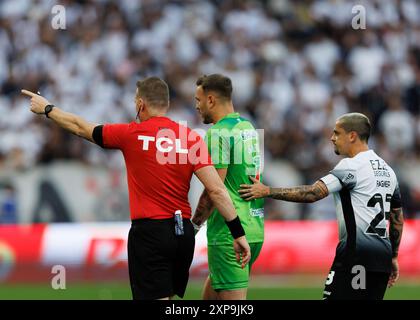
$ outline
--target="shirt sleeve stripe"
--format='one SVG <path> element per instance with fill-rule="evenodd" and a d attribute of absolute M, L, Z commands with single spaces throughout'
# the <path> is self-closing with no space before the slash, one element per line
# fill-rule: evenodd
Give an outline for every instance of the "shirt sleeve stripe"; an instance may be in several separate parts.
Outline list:
<path fill-rule="evenodd" d="M 103 148 L 104 148 L 103 139 L 103 125 L 99 125 L 95 127 L 92 134 L 92 137 L 96 144 Z"/>

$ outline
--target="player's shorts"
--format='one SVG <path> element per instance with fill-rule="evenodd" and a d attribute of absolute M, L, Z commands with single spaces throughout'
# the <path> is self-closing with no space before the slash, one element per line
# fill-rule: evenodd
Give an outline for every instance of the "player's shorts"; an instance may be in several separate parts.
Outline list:
<path fill-rule="evenodd" d="M 354 274 L 349 270 L 336 270 L 332 268 L 327 278 L 325 285 L 323 296 L 323 300 L 382 300 L 384 296 L 387 286 L 390 274 L 385 272 L 374 272 L 368 271 L 364 272 L 360 272 L 360 270 L 354 270 Z"/>
<path fill-rule="evenodd" d="M 257 243 L 249 243 L 251 251 L 251 258 L 249 263 L 242 270 L 240 263 L 237 262 L 235 252 L 232 245 L 208 245 L 208 255 L 209 275 L 212 287 L 215 291 L 226 290 L 235 290 L 245 288 L 247 288 L 249 283 L 249 276 L 252 265 L 259 255 L 262 248 L 263 242 Z"/>
<path fill-rule="evenodd" d="M 128 237 L 128 254 L 129 274 L 133 300 L 149 300 L 169 297 L 175 294 L 182 298 L 184 295 L 189 276 L 189 270 L 193 258 L 195 243 L 194 229 L 189 219 L 183 219 L 184 229 L 184 235 L 180 236 L 175 235 L 175 224 L 174 219 L 141 219 L 132 221 L 132 225 Z"/>

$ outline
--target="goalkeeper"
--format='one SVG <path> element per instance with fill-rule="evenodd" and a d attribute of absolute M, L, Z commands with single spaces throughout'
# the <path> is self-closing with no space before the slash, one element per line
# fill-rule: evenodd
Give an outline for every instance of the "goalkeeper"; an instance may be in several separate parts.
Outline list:
<path fill-rule="evenodd" d="M 262 248 L 264 237 L 264 200 L 260 199 L 248 202 L 242 199 L 238 191 L 241 184 L 249 183 L 251 177 L 260 180 L 260 156 L 257 132 L 249 121 L 241 117 L 239 113 L 235 113 L 231 97 L 232 93 L 232 84 L 230 79 L 222 75 L 214 74 L 207 76 L 201 76 L 196 83 L 196 107 L 205 124 L 213 123 L 215 125 L 209 129 L 206 135 L 206 140 L 214 165 L 227 189 L 246 233 L 251 250 L 251 261 L 244 269 L 236 262 L 234 254 L 229 249 L 232 245 L 233 239 L 229 233 L 218 210 L 206 191 L 201 195 L 195 214 L 191 220 L 196 227 L 200 226 L 208 219 L 207 228 L 209 276 L 206 280 L 203 292 L 203 299 L 240 300 L 246 299 L 251 267 L 257 258 Z"/>

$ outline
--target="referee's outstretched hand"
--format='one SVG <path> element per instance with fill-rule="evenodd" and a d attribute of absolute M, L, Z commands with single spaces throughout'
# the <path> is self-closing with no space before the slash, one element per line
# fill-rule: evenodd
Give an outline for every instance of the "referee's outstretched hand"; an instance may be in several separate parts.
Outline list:
<path fill-rule="evenodd" d="M 236 255 L 236 259 L 238 263 L 241 263 L 241 267 L 244 268 L 248 262 L 249 262 L 251 257 L 250 248 L 245 236 L 241 236 L 241 237 L 234 239 L 233 246 L 234 244 L 234 248 Z"/>
<path fill-rule="evenodd" d="M 50 102 L 42 96 L 27 90 L 23 89 L 22 91 L 21 89 L 21 93 L 27 96 L 31 97 L 31 101 L 30 105 L 31 107 L 31 111 L 37 114 L 44 114 L 45 112 L 45 108 Z"/>

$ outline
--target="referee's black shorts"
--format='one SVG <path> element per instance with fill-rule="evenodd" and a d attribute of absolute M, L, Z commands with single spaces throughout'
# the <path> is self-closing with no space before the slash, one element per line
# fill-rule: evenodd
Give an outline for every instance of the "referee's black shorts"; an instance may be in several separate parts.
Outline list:
<path fill-rule="evenodd" d="M 360 273 L 352 273 L 350 269 L 339 269 L 331 268 L 330 272 L 326 280 L 323 296 L 323 300 L 382 300 L 384 296 L 387 286 L 390 274 L 385 272 L 378 272 L 366 271 L 363 275 Z M 361 281 L 363 281 L 363 286 L 361 282 Z M 364 279 L 362 280 L 362 275 Z"/>
<path fill-rule="evenodd" d="M 133 297 L 134 300 L 150 300 L 163 298 L 177 295 L 182 298 L 184 295 L 189 276 L 189 269 L 193 259 L 195 240 L 194 229 L 189 219 L 183 219 L 184 227 L 184 235 L 180 236 L 175 235 L 175 223 L 173 218 L 171 219 L 145 219 L 133 220 L 129 233 L 128 240 L 128 259 L 130 283 Z"/>

